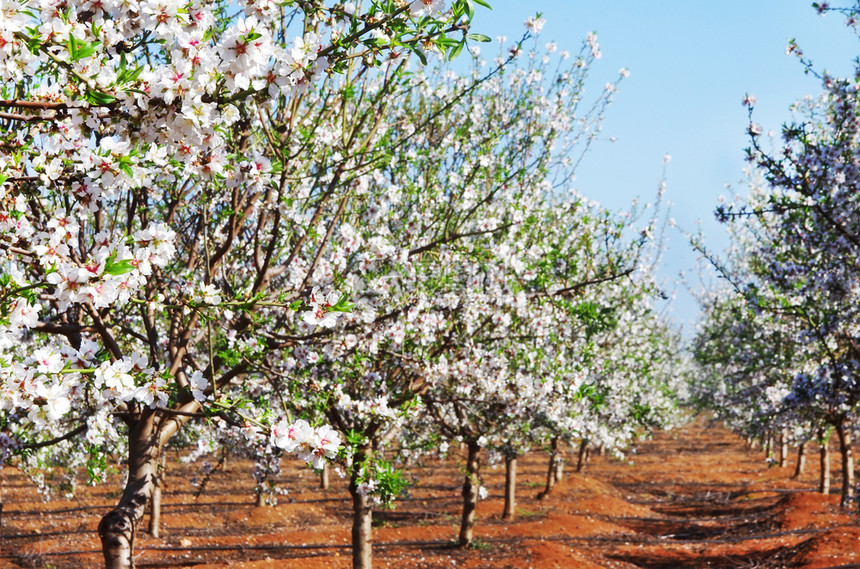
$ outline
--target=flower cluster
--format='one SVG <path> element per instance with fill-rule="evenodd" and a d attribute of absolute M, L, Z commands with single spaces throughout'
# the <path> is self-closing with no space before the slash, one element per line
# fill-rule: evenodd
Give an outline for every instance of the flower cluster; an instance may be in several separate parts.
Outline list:
<path fill-rule="evenodd" d="M 292 422 L 282 419 L 272 427 L 270 438 L 273 445 L 288 453 L 295 453 L 299 459 L 307 462 L 317 469 L 323 469 L 326 459 L 332 459 L 336 457 L 341 445 L 340 435 L 330 427 L 325 425 L 315 429 L 306 421 L 302 419 Z"/>

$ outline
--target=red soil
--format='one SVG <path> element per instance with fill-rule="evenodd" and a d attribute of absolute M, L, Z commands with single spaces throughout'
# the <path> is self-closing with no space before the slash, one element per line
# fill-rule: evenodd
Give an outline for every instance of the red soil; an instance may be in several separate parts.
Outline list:
<path fill-rule="evenodd" d="M 839 509 L 837 496 L 817 495 L 817 447 L 811 446 L 807 471 L 799 480 L 790 480 L 794 467 L 767 468 L 761 453 L 747 449 L 740 439 L 718 426 L 701 419 L 678 431 L 664 432 L 641 444 L 622 461 L 595 456 L 584 475 L 569 472 L 544 501 L 536 498 L 544 483 L 547 456 L 536 452 L 520 459 L 517 521 L 501 520 L 504 467 L 484 467 L 482 474 L 491 496 L 479 503 L 475 546 L 463 550 L 453 546 L 459 518 L 462 460 L 432 461 L 410 468 L 416 482 L 394 510 L 375 512 L 374 563 L 376 568 L 421 569 L 450 567 L 503 569 L 550 568 L 775 568 L 808 569 L 860 568 L 860 529 L 857 514 Z M 352 565 L 349 544 L 350 505 L 344 482 L 332 475 L 332 489 L 319 491 L 315 473 L 297 464 L 285 464 L 280 485 L 290 491 L 273 507 L 254 507 L 250 465 L 235 459 L 211 477 L 205 493 L 195 501 L 191 477 L 200 477 L 198 466 L 169 461 L 164 500 L 162 538 L 153 538 L 143 529 L 135 541 L 138 568 L 189 567 L 201 568 L 348 568 Z M 95 528 L 101 515 L 115 502 L 118 486 L 82 487 L 74 499 L 42 498 L 19 472 L 8 467 L 0 471 L 0 567 L 58 568 L 97 567 L 101 559 Z M 838 461 L 833 458 L 834 488 L 838 488 Z"/>

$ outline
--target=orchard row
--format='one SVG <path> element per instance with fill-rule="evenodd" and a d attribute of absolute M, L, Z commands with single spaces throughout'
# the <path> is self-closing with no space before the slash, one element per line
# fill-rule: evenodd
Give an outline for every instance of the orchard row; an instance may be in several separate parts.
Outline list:
<path fill-rule="evenodd" d="M 755 98 L 749 95 L 743 102 L 749 107 L 749 195 L 721 205 L 716 216 L 729 226 L 733 244 L 727 259 L 719 261 L 698 240 L 693 242 L 710 259 L 728 285 L 711 292 L 705 300 L 705 317 L 693 346 L 706 378 L 696 389 L 698 399 L 718 412 L 728 423 L 753 439 L 797 444 L 801 456 L 808 441 L 817 440 L 825 451 L 832 433 L 838 437 L 843 473 L 841 492 L 844 506 L 854 505 L 855 492 L 852 434 L 857 432 L 857 409 L 860 397 L 860 188 L 860 73 L 846 79 L 818 72 L 793 41 L 786 51 L 798 57 L 805 71 L 821 79 L 822 94 L 804 99 L 795 106 L 795 119 L 783 125 L 780 137 L 768 137 L 752 119 Z M 824 3 L 813 5 L 821 12 L 842 12 L 847 25 L 856 32 L 859 3 L 839 10 Z M 829 476 L 822 467 L 821 491 L 828 492 Z"/>
<path fill-rule="evenodd" d="M 261 497 L 282 456 L 293 454 L 318 469 L 334 461 L 348 474 L 354 509 L 354 566 L 370 567 L 370 510 L 397 497 L 403 478 L 382 451 L 437 452 L 456 442 L 469 448 L 460 544 L 471 542 L 481 452 L 497 451 L 510 460 L 531 446 L 569 441 L 621 451 L 635 436 L 676 420 L 678 392 L 687 374 L 678 336 L 653 308 L 660 291 L 653 276 L 662 221 L 657 205 L 616 215 L 569 189 L 576 166 L 597 135 L 618 81 L 586 99 L 585 84 L 601 50 L 593 33 L 573 55 L 536 39 L 544 20 L 530 17 L 523 41 L 481 49 L 491 39 L 468 31 L 478 0 L 374 0 L 367 2 L 170 1 L 61 3 L 33 0 L 1 3 L 0 58 L 0 256 L 0 458 L 38 476 L 53 468 L 86 472 L 94 483 L 116 466 L 128 473 L 118 504 L 99 524 L 107 568 L 133 567 L 133 536 L 151 501 L 166 445 L 195 445 L 202 453 L 232 448 L 254 457 Z M 468 47 L 472 65 L 459 73 L 445 63 Z"/>

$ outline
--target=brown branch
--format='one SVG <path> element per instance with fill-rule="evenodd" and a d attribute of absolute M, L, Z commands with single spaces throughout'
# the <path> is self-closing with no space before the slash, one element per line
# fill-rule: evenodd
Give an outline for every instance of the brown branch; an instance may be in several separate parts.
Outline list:
<path fill-rule="evenodd" d="M 628 276 L 636 269 L 632 267 L 620 273 L 614 273 L 610 275 L 587 280 L 578 283 L 551 293 L 545 290 L 541 291 L 533 292 L 528 295 L 529 298 L 534 298 L 542 296 L 562 296 L 574 293 L 585 287 L 612 281 Z"/>
<path fill-rule="evenodd" d="M 4 112 L 0 112 L 0 120 L 4 119 L 6 120 L 27 122 L 51 121 L 55 119 L 51 117 L 42 117 L 38 115 L 24 115 Z"/>
<path fill-rule="evenodd" d="M 4 249 L 11 253 L 26 256 L 34 256 L 34 253 L 4 243 L 0 243 L 0 249 Z"/>
<path fill-rule="evenodd" d="M 410 257 L 417 254 L 423 253 L 436 247 L 456 240 L 461 238 L 480 235 L 489 234 L 504 230 L 512 226 L 514 224 L 508 223 L 492 229 L 471 231 L 470 232 L 458 233 L 443 237 L 425 245 L 409 251 L 409 255 Z"/>
<path fill-rule="evenodd" d="M 41 101 L 11 100 L 0 100 L 0 108 L 28 108 L 32 109 L 57 110 L 65 109 L 69 108 L 66 103 Z"/>
<path fill-rule="evenodd" d="M 108 329 L 104 321 L 92 304 L 93 303 L 87 303 L 84 307 L 96 325 L 96 329 L 114 358 L 118 360 L 123 357 L 122 351 L 115 339 Z"/>
<path fill-rule="evenodd" d="M 51 446 L 72 438 L 87 430 L 87 424 L 84 423 L 62 436 L 50 440 L 37 443 L 28 443 L 19 445 L 19 448 L 28 449 L 37 449 Z"/>
<path fill-rule="evenodd" d="M 342 164 L 340 164 L 334 174 L 331 181 L 322 196 L 315 212 L 308 224 L 309 228 L 313 228 L 321 217 L 324 208 L 340 180 L 342 169 Z M 283 265 L 289 267 L 300 251 L 308 237 L 309 232 L 307 230 L 298 240 Z M 286 182 L 286 178 L 282 184 L 282 192 Z"/>
<path fill-rule="evenodd" d="M 251 295 L 256 294 L 264 288 L 267 284 L 268 280 L 271 276 L 269 269 L 270 268 L 274 252 L 280 237 L 280 232 L 281 214 L 279 209 L 275 209 L 275 217 L 273 223 L 273 227 L 271 241 L 266 249 L 265 258 L 260 264 L 257 277 L 251 291 Z M 255 251 L 255 257 L 257 256 Z"/>
<path fill-rule="evenodd" d="M 318 265 L 324 251 L 344 210 L 350 198 L 350 194 L 348 193 L 342 197 L 335 215 L 329 226 L 311 265 L 308 270 L 302 283 L 299 289 L 300 292 L 305 289 L 313 273 Z"/>
<path fill-rule="evenodd" d="M 99 330 L 95 327 L 91 326 L 86 326 L 75 324 L 52 324 L 41 322 L 34 327 L 37 331 L 52 334 L 61 334 L 65 335 L 86 332 L 94 332 Z"/>

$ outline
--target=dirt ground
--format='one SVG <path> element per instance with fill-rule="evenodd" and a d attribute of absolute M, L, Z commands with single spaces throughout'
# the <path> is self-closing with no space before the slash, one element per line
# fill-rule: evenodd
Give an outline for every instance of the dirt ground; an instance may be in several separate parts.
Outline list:
<path fill-rule="evenodd" d="M 714 423 L 700 418 L 683 429 L 657 434 L 652 440 L 641 442 L 624 460 L 595 456 L 581 475 L 567 468 L 564 479 L 544 501 L 536 499 L 545 481 L 547 454 L 533 453 L 519 459 L 517 521 L 502 521 L 504 465 L 484 467 L 482 474 L 490 496 L 479 503 L 475 545 L 465 550 L 456 548 L 463 460 L 430 461 L 411 469 L 416 475 L 408 496 L 398 501 L 395 510 L 374 512 L 374 566 L 378 568 L 416 569 L 447 568 L 631 568 L 725 568 L 860 569 L 860 528 L 857 517 L 838 508 L 839 463 L 833 455 L 833 495 L 814 494 L 818 475 L 818 447 L 811 445 L 806 473 L 798 480 L 790 480 L 794 466 L 767 468 L 761 451 L 748 450 L 741 439 Z M 277 506 L 255 508 L 249 464 L 233 459 L 209 479 L 206 492 L 196 499 L 193 479 L 202 480 L 200 464 L 183 465 L 170 456 L 164 498 L 162 536 L 155 539 L 143 530 L 134 543 L 138 568 L 348 568 L 352 564 L 349 543 L 350 505 L 345 483 L 334 475 L 329 490 L 318 489 L 318 475 L 296 463 L 285 463 L 280 482 L 290 493 L 278 497 Z M 0 567 L 54 568 L 97 567 L 101 559 L 96 529 L 99 518 L 117 498 L 116 485 L 82 489 L 74 499 L 38 496 L 29 481 L 9 466 L 0 471 Z"/>

